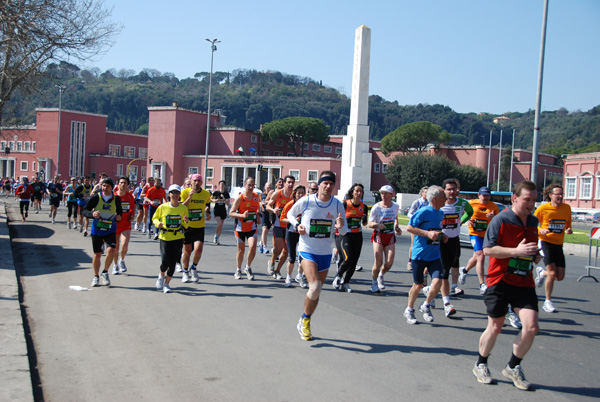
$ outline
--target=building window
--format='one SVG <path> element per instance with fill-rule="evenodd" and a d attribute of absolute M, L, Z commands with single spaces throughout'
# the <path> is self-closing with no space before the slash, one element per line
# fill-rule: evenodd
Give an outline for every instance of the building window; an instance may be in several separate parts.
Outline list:
<path fill-rule="evenodd" d="M 24 172 L 28 171 L 28 161 L 21 161 L 21 171 L 26 171 Z"/>
<path fill-rule="evenodd" d="M 146 178 L 146 168 L 147 168 L 146 166 L 142 166 L 140 170 L 140 177 L 142 178 Z"/>
<path fill-rule="evenodd" d="M 197 174 L 198 174 L 198 167 L 189 167 L 189 173 L 190 175 Z"/>
<path fill-rule="evenodd" d="M 18 141 L 17 144 L 17 151 L 22 151 L 22 141 Z"/>
<path fill-rule="evenodd" d="M 335 152 L 336 154 L 341 155 L 342 153 L 342 147 L 336 147 Z"/>
<path fill-rule="evenodd" d="M 10 150 L 13 151 L 15 150 L 15 143 L 14 141 L 10 141 L 9 144 Z"/>
<path fill-rule="evenodd" d="M 121 153 L 121 147 L 122 146 L 118 145 L 109 144 L 109 155 L 115 157 L 120 157 Z"/>
<path fill-rule="evenodd" d="M 28 151 L 28 153 L 31 149 L 31 142 L 29 141 L 25 141 L 24 144 L 24 151 Z"/>
<path fill-rule="evenodd" d="M 129 177 L 130 181 L 134 182 L 137 181 L 138 166 L 131 164 L 129 168 Z"/>
<path fill-rule="evenodd" d="M 293 176 L 295 178 L 296 182 L 300 181 L 300 170 L 290 170 L 289 173 L 289 175 Z"/>
<path fill-rule="evenodd" d="M 251 143 L 258 143 L 258 136 L 256 135 L 251 135 Z"/>
<path fill-rule="evenodd" d="M 124 173 L 123 164 L 117 164 L 116 175 L 116 176 L 120 177 L 123 176 Z"/>
<path fill-rule="evenodd" d="M 207 174 L 206 172 L 207 178 L 208 179 L 210 179 L 214 178 L 214 168 L 210 167 L 207 168 Z"/>
<path fill-rule="evenodd" d="M 288 157 L 292 157 L 297 156 L 292 152 L 288 152 L 287 155 Z"/>
<path fill-rule="evenodd" d="M 275 146 L 279 147 L 283 147 L 283 140 L 281 139 L 277 139 L 277 141 L 276 139 L 274 143 L 275 145 Z"/>
<path fill-rule="evenodd" d="M 279 151 L 274 151 L 273 155 L 276 156 L 283 156 L 283 152 Z"/>
<path fill-rule="evenodd" d="M 576 195 L 576 178 L 566 178 L 566 198 L 569 199 L 575 199 Z"/>
<path fill-rule="evenodd" d="M 35 163 L 37 162 L 33 161 L 32 160 L 32 164 L 31 171 L 34 172 L 36 171 L 36 167 Z"/>
<path fill-rule="evenodd" d="M 135 158 L 135 147 L 127 146 L 124 147 L 125 154 L 124 156 L 128 158 L 133 159 Z"/>
<path fill-rule="evenodd" d="M 376 173 L 380 173 L 380 163 L 375 163 L 374 166 L 374 172 Z"/>
<path fill-rule="evenodd" d="M 321 151 L 321 147 L 320 144 L 312 144 L 312 151 L 316 152 L 320 152 Z"/>
<path fill-rule="evenodd" d="M 332 146 L 326 145 L 324 147 L 324 152 L 327 153 L 332 153 Z"/>
<path fill-rule="evenodd" d="M 7 142 L 5 141 L 0 141 L 0 144 L 1 152 L 5 152 L 5 149 L 7 145 Z"/>
<path fill-rule="evenodd" d="M 147 148 L 144 148 L 140 147 L 138 151 L 139 158 L 147 158 L 148 156 L 148 152 Z"/>
<path fill-rule="evenodd" d="M 269 150 L 263 150 L 261 151 L 263 156 L 268 156 L 270 155 Z"/>
<path fill-rule="evenodd" d="M 382 166 L 382 173 L 386 173 L 387 171 L 387 164 L 383 163 Z"/>
<path fill-rule="evenodd" d="M 86 122 L 80 122 L 72 121 L 71 124 L 70 143 L 69 164 L 69 172 L 70 176 L 84 176 L 85 156 L 86 132 Z"/>
<path fill-rule="evenodd" d="M 32 151 L 35 152 L 36 150 L 36 143 L 34 140 L 32 143 Z"/>
<path fill-rule="evenodd" d="M 592 191 L 591 192 L 592 181 L 592 177 L 583 177 L 579 180 L 581 181 L 580 186 L 580 199 L 591 199 Z"/>
<path fill-rule="evenodd" d="M 311 182 L 316 182 L 318 179 L 318 171 L 316 170 L 309 170 L 307 173 L 308 181 Z"/>
<path fill-rule="evenodd" d="M 262 137 L 262 143 L 266 145 L 269 145 L 270 141 L 269 141 L 268 137 Z"/>
<path fill-rule="evenodd" d="M 304 143 L 303 145 L 303 149 L 304 151 L 308 151 L 309 149 L 309 145 L 308 143 Z"/>

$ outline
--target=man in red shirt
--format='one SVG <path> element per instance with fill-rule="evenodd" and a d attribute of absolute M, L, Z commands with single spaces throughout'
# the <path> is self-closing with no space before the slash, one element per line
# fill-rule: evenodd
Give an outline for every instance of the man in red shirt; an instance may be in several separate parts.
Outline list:
<path fill-rule="evenodd" d="M 149 203 L 148 224 L 148 239 L 152 238 L 152 224 L 153 226 L 152 220 L 154 213 L 159 206 L 166 201 L 166 191 L 162 186 L 162 182 L 160 178 L 156 178 L 155 181 L 154 186 L 148 189 L 145 194 L 145 200 Z M 153 240 L 158 240 L 158 229 L 155 235 Z"/>
<path fill-rule="evenodd" d="M 131 225 L 135 212 L 135 200 L 133 196 L 129 191 L 130 181 L 128 177 L 124 176 L 119 179 L 117 190 L 115 191 L 115 195 L 119 196 L 121 200 L 122 214 L 121 220 L 117 222 L 116 241 L 116 251 L 114 259 L 112 274 L 115 275 L 126 272 L 127 268 L 124 260 L 127 253 L 131 230 Z"/>
<path fill-rule="evenodd" d="M 22 182 L 17 189 L 15 194 L 20 198 L 20 210 L 22 217 L 22 222 L 25 222 L 28 216 L 28 212 L 30 200 L 33 194 L 33 187 L 29 183 L 27 177 L 23 177 Z"/>
<path fill-rule="evenodd" d="M 478 359 L 473 369 L 473 373 L 479 382 L 488 384 L 493 382 L 487 364 L 487 360 L 502 329 L 509 304 L 520 319 L 522 324 L 522 329 L 513 343 L 512 354 L 507 366 L 503 369 L 502 374 L 513 382 L 518 389 L 527 390 L 530 385 L 525 378 L 521 365 L 521 361 L 530 348 L 538 331 L 538 302 L 532 272 L 533 265 L 541 259 L 538 246 L 538 219 L 532 214 L 537 196 L 536 185 L 530 181 L 523 181 L 514 187 L 511 207 L 493 218 L 486 232 L 483 247 L 484 254 L 489 257 L 489 264 L 487 280 L 487 291 L 484 297 L 488 318 L 487 328 L 480 337 Z"/>

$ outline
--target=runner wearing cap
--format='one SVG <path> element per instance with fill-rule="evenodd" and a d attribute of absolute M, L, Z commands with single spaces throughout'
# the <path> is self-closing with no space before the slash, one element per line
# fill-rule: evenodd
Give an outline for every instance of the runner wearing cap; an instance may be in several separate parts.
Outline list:
<path fill-rule="evenodd" d="M 368 227 L 374 230 L 371 239 L 373 245 L 374 257 L 374 264 L 372 270 L 372 281 L 371 292 L 377 293 L 385 289 L 384 274 L 390 270 L 393 265 L 395 256 L 395 251 L 396 235 L 401 235 L 403 230 L 398 226 L 397 217 L 399 209 L 399 205 L 392 201 L 394 190 L 390 185 L 383 185 L 379 191 L 383 200 L 372 207 L 368 223 Z"/>
<path fill-rule="evenodd" d="M 256 253 L 257 233 L 257 225 L 260 224 L 260 203 L 258 194 L 254 192 L 255 181 L 253 177 L 247 177 L 244 183 L 244 190 L 235 200 L 229 213 L 229 216 L 235 219 L 234 230 L 237 245 L 236 262 L 236 270 L 234 274 L 235 279 L 241 279 L 242 275 L 241 268 L 246 246 L 246 239 L 248 242 L 248 254 L 246 264 L 244 271 L 249 280 L 254 280 L 254 275 L 251 268 L 251 265 Z"/>
<path fill-rule="evenodd" d="M 50 197 L 49 203 L 50 205 L 50 213 L 49 215 L 52 219 L 52 224 L 56 223 L 55 222 L 58 207 L 62 198 L 63 188 L 62 184 L 61 184 L 58 176 L 55 176 L 52 182 L 48 184 L 47 188 L 47 192 Z"/>
<path fill-rule="evenodd" d="M 73 228 L 76 229 L 77 227 L 77 216 L 78 210 L 77 199 L 75 195 L 75 191 L 78 187 L 76 178 L 72 176 L 70 184 L 66 186 L 64 193 L 67 198 L 67 224 L 69 229 Z M 71 221 L 71 217 L 73 217 L 73 226 Z"/>
<path fill-rule="evenodd" d="M 28 180 L 27 177 L 23 177 L 22 183 L 16 190 L 15 195 L 19 197 L 20 201 L 20 210 L 22 217 L 22 222 L 25 222 L 28 215 L 29 206 L 30 200 L 33 194 L 33 189 Z"/>
<path fill-rule="evenodd" d="M 199 278 L 197 274 L 197 266 L 200 260 L 203 250 L 205 234 L 205 221 L 209 221 L 211 217 L 210 208 L 210 201 L 211 195 L 209 191 L 202 188 L 203 180 L 202 176 L 194 173 L 191 177 L 191 187 L 184 189 L 181 193 L 181 197 L 180 202 L 187 207 L 189 216 L 189 222 L 188 229 L 185 233 L 185 237 L 181 261 L 183 267 L 182 282 L 186 283 L 190 281 L 197 282 Z M 190 268 L 190 258 L 193 250 L 194 251 L 193 260 Z"/>
<path fill-rule="evenodd" d="M 485 186 L 480 188 L 478 195 L 478 199 L 474 199 L 469 201 L 473 210 L 473 214 L 471 218 L 468 222 L 470 239 L 474 250 L 473 256 L 469 260 L 466 267 L 459 267 L 459 284 L 464 285 L 467 273 L 475 266 L 479 281 L 480 293 L 482 295 L 486 294 L 487 287 L 485 280 L 484 270 L 485 266 L 485 256 L 483 252 L 483 242 L 488 225 L 492 218 L 499 213 L 499 208 L 494 202 L 490 201 L 491 195 L 491 190 Z"/>
<path fill-rule="evenodd" d="M 169 201 L 158 206 L 153 216 L 153 223 L 159 233 L 161 260 L 160 271 L 156 283 L 156 288 L 164 293 L 171 293 L 170 282 L 175 271 L 175 267 L 181 256 L 185 236 L 184 232 L 188 226 L 188 208 L 180 202 L 181 189 L 178 185 L 174 184 L 169 187 L 168 191 Z"/>

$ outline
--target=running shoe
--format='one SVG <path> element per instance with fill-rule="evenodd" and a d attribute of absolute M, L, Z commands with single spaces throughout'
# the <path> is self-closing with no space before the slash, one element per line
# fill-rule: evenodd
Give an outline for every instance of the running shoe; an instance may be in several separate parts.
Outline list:
<path fill-rule="evenodd" d="M 54 219 L 52 219 L 52 224 L 55 224 L 56 222 L 56 220 Z"/>
<path fill-rule="evenodd" d="M 52 217 L 52 210 L 49 214 L 49 217 Z"/>
<path fill-rule="evenodd" d="M 119 269 L 121 273 L 123 273 L 127 272 L 127 268 L 124 260 L 122 259 L 120 259 L 118 263 L 119 265 Z"/>
<path fill-rule="evenodd" d="M 72 226 L 71 222 L 68 222 L 67 224 L 69 230 L 70 228 L 71 230 Z"/>
<path fill-rule="evenodd" d="M 480 289 L 480 293 L 481 295 L 485 295 L 487 292 L 487 288 L 488 288 L 486 284 L 485 283 L 481 283 L 479 289 Z"/>
<path fill-rule="evenodd" d="M 147 233 L 148 239 L 151 239 L 152 237 L 152 230 L 149 229 Z"/>
<path fill-rule="evenodd" d="M 85 237 L 89 236 L 88 235 L 88 231 L 86 230 L 84 230 L 83 235 Z"/>
<path fill-rule="evenodd" d="M 251 268 L 247 266 L 244 270 L 244 272 L 246 275 L 248 280 L 254 280 L 254 278 L 255 278 Z"/>
<path fill-rule="evenodd" d="M 197 270 L 195 269 L 191 269 L 189 270 L 190 274 L 190 280 L 193 282 L 197 283 L 199 280 L 200 279 L 197 273 Z"/>
<path fill-rule="evenodd" d="M 411 309 L 407 307 L 405 310 L 404 315 L 407 321 L 407 323 L 412 325 L 417 323 L 417 320 L 414 313 L 414 309 Z"/>
<path fill-rule="evenodd" d="M 460 296 L 464 294 L 464 290 L 460 289 L 461 288 L 453 287 L 450 292 L 450 296 Z"/>
<path fill-rule="evenodd" d="M 82 224 L 79 228 L 79 232 L 82 233 L 84 229 L 84 227 Z"/>
<path fill-rule="evenodd" d="M 163 293 L 171 293 L 172 291 L 169 285 L 169 284 L 164 283 L 166 284 L 163 285 L 162 291 L 163 289 Z"/>
<path fill-rule="evenodd" d="M 542 307 L 545 312 L 552 313 L 556 312 L 556 310 L 551 300 L 546 300 L 543 304 L 543 306 Z"/>
<path fill-rule="evenodd" d="M 145 234 L 147 233 L 147 227 L 144 225 L 142 228 L 142 233 Z"/>
<path fill-rule="evenodd" d="M 536 287 L 541 287 L 544 283 L 545 277 L 544 273 L 544 269 L 540 266 L 537 266 L 536 269 L 536 274 L 535 281 Z"/>
<path fill-rule="evenodd" d="M 358 272 L 363 271 L 363 267 L 359 265 L 358 264 L 355 268 L 355 272 Z"/>
<path fill-rule="evenodd" d="M 175 271 L 178 272 L 183 272 L 183 269 L 181 264 L 180 263 L 176 263 Z"/>
<path fill-rule="evenodd" d="M 112 273 L 113 275 L 117 275 L 119 274 L 119 270 L 117 265 L 116 264 L 112 264 Z"/>
<path fill-rule="evenodd" d="M 263 246 L 261 242 L 259 242 L 258 245 L 258 249 L 261 254 L 265 253 L 264 252 Z"/>
<path fill-rule="evenodd" d="M 140 230 L 139 229 L 139 225 L 140 224 L 136 223 L 134 229 L 136 231 Z"/>
<path fill-rule="evenodd" d="M 160 275 L 159 275 L 156 282 L 156 289 L 161 290 L 163 287 L 164 281 L 164 277 Z"/>
<path fill-rule="evenodd" d="M 263 247 L 264 254 L 269 254 L 270 252 L 267 246 L 265 244 Z"/>
<path fill-rule="evenodd" d="M 273 278 L 277 280 L 282 280 L 283 278 L 283 277 L 280 272 L 281 271 L 275 271 L 274 275 L 273 273 Z"/>
<path fill-rule="evenodd" d="M 383 275 L 379 275 L 377 279 L 377 284 L 380 290 L 381 290 L 385 289 L 385 285 Z"/>
<path fill-rule="evenodd" d="M 466 268 L 464 266 L 459 268 L 459 274 L 458 281 L 460 285 L 464 285 L 466 280 L 467 274 Z M 487 369 L 487 366 L 486 367 Z"/>
<path fill-rule="evenodd" d="M 456 310 L 454 308 L 451 304 L 447 304 L 444 306 L 445 316 L 448 317 L 449 317 L 455 314 L 456 314 Z"/>
<path fill-rule="evenodd" d="M 339 290 L 341 288 L 340 283 L 341 279 L 340 277 L 336 275 L 333 280 L 332 285 L 334 289 Z"/>
<path fill-rule="evenodd" d="M 476 378 L 479 383 L 487 384 L 491 384 L 493 381 L 488 366 L 484 363 L 480 363 L 478 366 L 476 363 L 473 369 L 473 374 Z"/>
<path fill-rule="evenodd" d="M 99 277 L 97 276 L 95 276 L 92 281 L 91 286 L 94 287 L 98 287 L 99 285 Z"/>
<path fill-rule="evenodd" d="M 109 277 L 108 272 L 102 272 L 101 275 L 102 280 L 102 284 L 106 286 L 110 286 L 111 283 Z"/>
<path fill-rule="evenodd" d="M 372 281 L 372 286 L 370 290 L 373 293 L 379 293 L 381 291 L 378 285 L 377 281 Z"/>
<path fill-rule="evenodd" d="M 344 283 L 343 285 L 342 283 L 342 289 L 347 293 L 351 293 L 352 291 L 352 290 L 349 285 L 349 284 Z"/>
<path fill-rule="evenodd" d="M 296 282 L 300 284 L 302 281 L 302 276 L 301 274 L 297 274 L 295 277 L 294 281 L 295 279 L 295 283 Z"/>
<path fill-rule="evenodd" d="M 412 265 L 411 261 L 408 261 L 407 264 L 407 271 L 410 271 L 408 272 L 412 271 Z"/>
<path fill-rule="evenodd" d="M 423 317 L 425 321 L 429 322 L 433 322 L 434 320 L 434 318 L 431 312 L 430 306 L 425 306 L 425 301 L 419 308 L 419 310 L 423 313 Z"/>
<path fill-rule="evenodd" d="M 184 271 L 182 274 L 182 283 L 189 283 L 190 281 L 189 275 L 187 271 Z"/>
<path fill-rule="evenodd" d="M 77 225 L 78 227 L 77 223 L 74 223 L 73 225 L 73 229 L 77 229 Z"/>
<path fill-rule="evenodd" d="M 291 277 L 286 277 L 285 283 L 285 287 L 288 288 L 292 287 L 292 282 Z"/>
<path fill-rule="evenodd" d="M 508 365 L 502 370 L 502 374 L 507 378 L 513 381 L 513 383 L 518 389 L 523 390 L 529 390 L 530 384 L 525 378 L 523 370 L 520 365 L 516 365 L 515 368 L 511 369 Z"/>
<path fill-rule="evenodd" d="M 301 317 L 298 323 L 297 328 L 302 340 L 310 341 L 312 340 L 312 336 L 310 328 L 310 318 L 305 318 Z"/>
<path fill-rule="evenodd" d="M 236 270 L 234 274 L 234 278 L 239 280 L 240 279 L 242 278 L 242 271 L 240 269 L 236 269 Z"/>
<path fill-rule="evenodd" d="M 301 288 L 306 289 L 308 287 L 308 283 L 306 277 L 303 275 L 301 279 L 301 280 L 300 284 Z"/>
<path fill-rule="evenodd" d="M 423 286 L 422 291 L 424 296 L 427 297 L 428 294 L 430 289 L 430 286 Z"/>
<path fill-rule="evenodd" d="M 268 263 L 267 271 L 268 275 L 273 275 L 275 271 L 274 267 L 274 263 L 273 262 L 269 260 Z"/>
<path fill-rule="evenodd" d="M 154 236 L 153 240 L 158 240 L 159 238 L 159 236 L 157 232 Z"/>
<path fill-rule="evenodd" d="M 511 326 L 516 329 L 520 329 L 522 328 L 522 324 L 519 318 L 515 312 L 510 308 L 509 309 L 506 315 L 506 316 Z"/>

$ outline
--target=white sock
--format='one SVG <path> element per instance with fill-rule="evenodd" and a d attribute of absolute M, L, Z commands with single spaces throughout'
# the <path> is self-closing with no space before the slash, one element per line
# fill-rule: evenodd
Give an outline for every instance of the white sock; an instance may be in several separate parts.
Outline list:
<path fill-rule="evenodd" d="M 449 304 L 450 304 L 450 298 L 449 296 L 445 296 L 444 295 L 443 300 L 444 305 Z"/>

